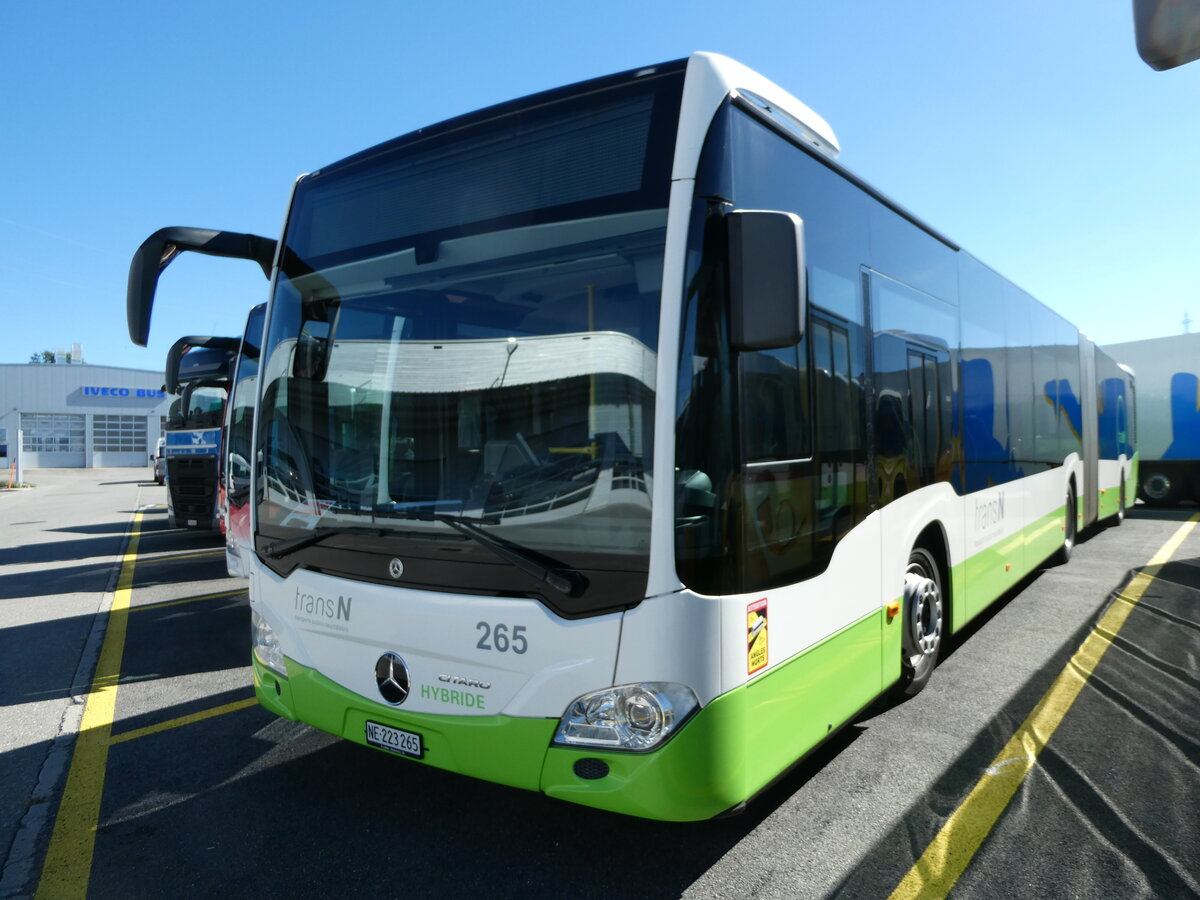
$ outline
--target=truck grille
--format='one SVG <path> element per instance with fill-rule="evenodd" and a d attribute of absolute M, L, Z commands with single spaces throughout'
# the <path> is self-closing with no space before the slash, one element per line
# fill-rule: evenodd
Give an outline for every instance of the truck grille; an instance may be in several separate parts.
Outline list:
<path fill-rule="evenodd" d="M 176 518 L 183 521 L 193 519 L 205 526 L 214 516 L 217 485 L 216 458 L 211 456 L 201 457 L 167 457 L 169 486 Z"/>

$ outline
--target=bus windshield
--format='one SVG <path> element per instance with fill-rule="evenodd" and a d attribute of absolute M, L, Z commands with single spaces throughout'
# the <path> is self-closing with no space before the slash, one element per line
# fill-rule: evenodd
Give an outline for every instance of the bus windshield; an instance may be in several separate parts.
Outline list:
<path fill-rule="evenodd" d="M 220 427 L 226 396 L 225 386 L 198 386 L 193 388 L 185 387 L 181 396 L 171 402 L 168 419 L 168 427 L 174 430 L 187 428 Z"/>
<path fill-rule="evenodd" d="M 447 552 L 491 571 L 474 576 L 504 594 L 537 596 L 569 614 L 603 607 L 620 594 L 629 602 L 629 574 L 645 579 L 649 542 L 655 373 L 673 117 L 678 113 L 679 74 L 617 84 L 611 89 L 489 116 L 429 137 L 421 133 L 318 173 L 298 183 L 269 321 L 260 425 L 259 550 L 280 571 L 307 564 L 352 577 L 379 579 L 383 571 L 370 553 L 420 558 Z M 404 582 L 444 590 L 480 590 L 462 581 L 470 566 L 417 565 Z M 573 573 L 570 578 L 539 578 L 541 570 Z"/>

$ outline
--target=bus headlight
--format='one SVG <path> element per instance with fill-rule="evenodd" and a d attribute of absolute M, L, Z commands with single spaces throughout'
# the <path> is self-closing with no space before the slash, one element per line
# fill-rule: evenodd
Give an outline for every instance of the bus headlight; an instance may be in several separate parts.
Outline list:
<path fill-rule="evenodd" d="M 572 746 L 627 750 L 649 750 L 661 744 L 699 707 L 699 701 L 690 687 L 681 684 L 656 682 L 623 685 L 588 693 L 574 700 L 561 720 L 554 739 L 555 744 Z"/>
<path fill-rule="evenodd" d="M 267 621 L 257 611 L 252 611 L 252 643 L 254 655 L 262 665 L 286 677 L 287 673 L 281 644 Z"/>

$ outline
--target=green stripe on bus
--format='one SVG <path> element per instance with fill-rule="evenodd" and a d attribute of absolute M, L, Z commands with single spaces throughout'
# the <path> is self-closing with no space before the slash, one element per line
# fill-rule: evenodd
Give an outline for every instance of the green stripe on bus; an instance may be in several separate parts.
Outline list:
<path fill-rule="evenodd" d="M 1014 586 L 1024 577 L 1045 563 L 1061 546 L 1064 538 L 1065 506 L 1060 506 L 1024 528 L 969 557 L 952 571 L 952 631 L 959 630 L 998 597 Z"/>
<path fill-rule="evenodd" d="M 884 611 L 871 614 L 752 681 L 713 700 L 661 749 L 643 755 L 554 747 L 547 753 L 541 788 L 548 795 L 599 808 L 649 818 L 676 821 L 709 819 L 754 796 L 778 777 L 780 773 L 815 748 L 879 693 L 879 631 Z M 601 758 L 611 767 L 609 776 L 588 782 L 573 775 L 573 763 L 580 758 Z M 898 632 L 898 618 L 890 627 Z"/>
<path fill-rule="evenodd" d="M 550 746 L 558 719 L 497 716 L 452 716 L 407 712 L 359 696 L 289 658 L 287 678 L 280 678 L 254 660 L 254 681 L 259 701 L 272 712 L 364 745 L 367 719 L 421 734 L 426 750 L 423 763 L 476 778 L 542 792 L 572 802 L 647 818 L 676 821 L 709 819 L 754 796 L 853 717 L 900 676 L 902 618 L 888 619 L 883 607 L 743 685 L 712 700 L 663 747 L 645 754 Z M 951 572 L 956 629 L 1043 562 L 1061 545 L 1065 508 L 1059 507 L 1015 534 L 967 559 Z M 604 760 L 610 774 L 590 781 L 575 775 L 574 764 L 584 758 Z M 970 595 L 958 599 L 969 580 Z"/>
<path fill-rule="evenodd" d="M 309 668 L 287 660 L 289 676 L 282 680 L 254 660 L 256 691 L 262 704 L 272 711 L 364 745 L 367 719 L 421 734 L 425 747 L 424 764 L 498 783 L 535 790 L 586 805 L 649 818 L 678 821 L 711 818 L 753 795 L 772 781 L 780 771 L 817 745 L 880 691 L 879 631 L 884 614 L 881 609 L 739 688 L 712 701 L 662 748 L 644 754 L 550 747 L 558 719 L 502 716 L 448 716 L 406 712 L 360 697 Z M 580 758 L 603 759 L 611 773 L 602 779 L 586 780 L 574 774 L 573 765 Z"/>
<path fill-rule="evenodd" d="M 421 734 L 425 750 L 423 763 L 485 780 L 533 790 L 538 790 L 542 761 L 557 724 L 557 719 L 492 716 L 456 716 L 409 712 L 365 698 L 337 684 L 314 670 L 287 659 L 288 677 L 281 679 L 254 659 L 254 685 L 261 704 L 278 715 L 303 722 L 353 742 L 366 745 L 365 724 L 368 720 Z"/>

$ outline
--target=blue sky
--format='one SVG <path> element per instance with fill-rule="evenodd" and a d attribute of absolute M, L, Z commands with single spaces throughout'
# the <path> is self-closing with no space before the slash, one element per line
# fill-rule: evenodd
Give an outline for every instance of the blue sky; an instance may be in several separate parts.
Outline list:
<path fill-rule="evenodd" d="M 162 280 L 147 349 L 128 341 L 124 295 L 130 256 L 143 239 L 162 225 L 190 225 L 278 235 L 294 177 L 393 136 L 492 103 L 601 74 L 711 50 L 732 56 L 783 85 L 824 117 L 838 134 L 846 166 L 1072 320 L 1101 343 L 1177 334 L 1186 312 L 1200 325 L 1200 290 L 1194 276 L 1200 248 L 1200 63 L 1163 73 L 1151 71 L 1136 55 L 1129 0 L 1010 0 L 1001 4 L 875 0 L 829 2 L 626 0 L 592 3 L 229 2 L 0 4 L 0 281 L 6 294 L 0 326 L 0 362 L 25 362 L 33 352 L 81 343 L 87 363 L 160 370 L 171 342 L 183 334 L 238 334 L 248 307 L 266 298 L 266 282 L 253 263 L 184 255 Z"/>

